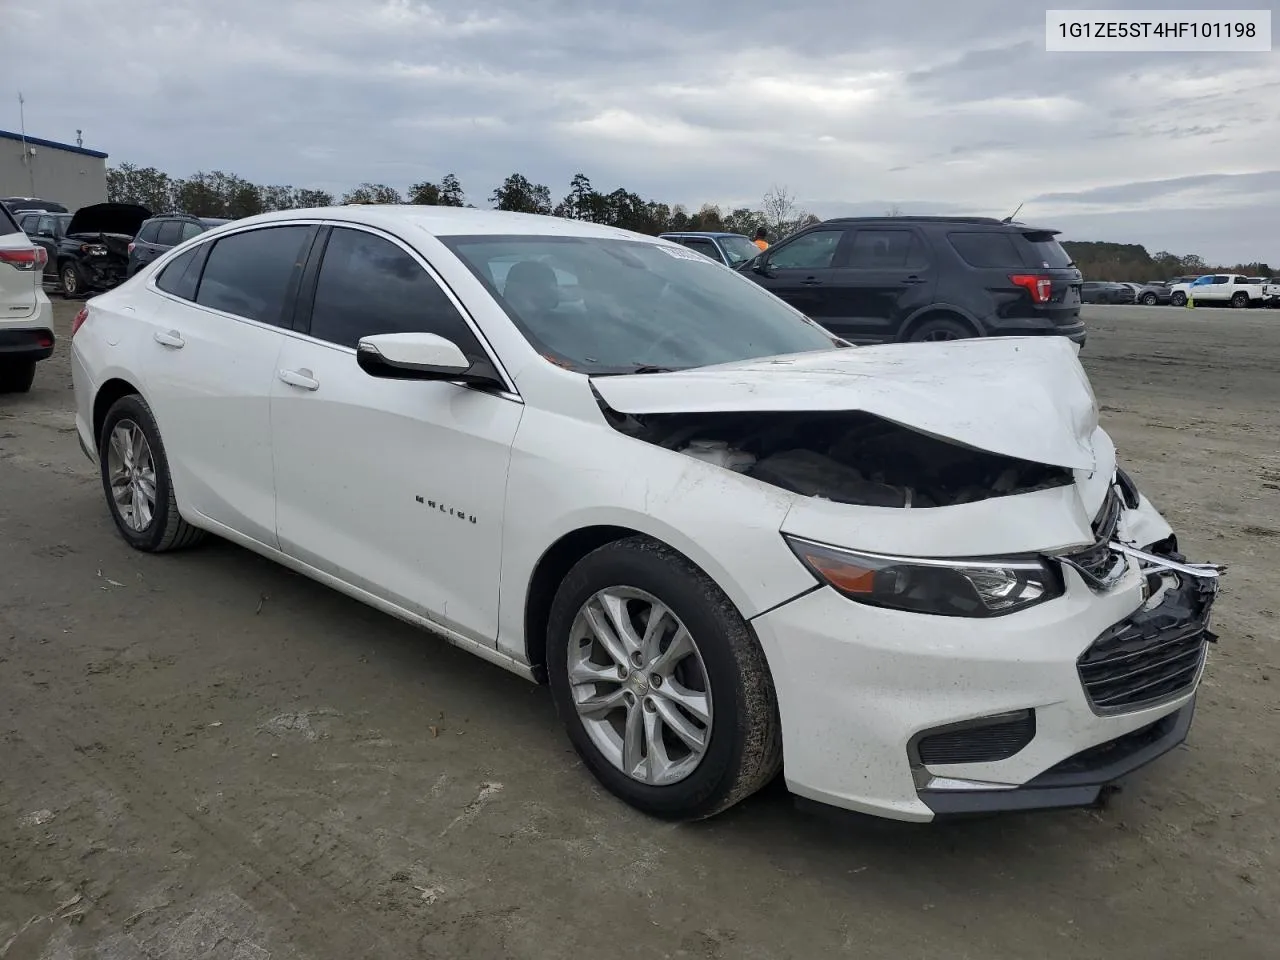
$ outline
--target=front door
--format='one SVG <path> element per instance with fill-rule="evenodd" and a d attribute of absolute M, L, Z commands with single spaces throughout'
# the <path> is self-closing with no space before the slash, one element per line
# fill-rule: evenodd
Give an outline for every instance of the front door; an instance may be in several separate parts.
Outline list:
<path fill-rule="evenodd" d="M 815 321 L 824 325 L 834 319 L 829 285 L 835 274 L 834 267 L 841 244 L 846 235 L 845 230 L 834 228 L 814 230 L 771 247 L 760 259 L 758 266 L 750 275 L 758 283 Z"/>
<path fill-rule="evenodd" d="M 395 239 L 357 227 L 334 227 L 320 260 L 306 334 L 288 338 L 280 355 L 270 408 L 278 496 L 277 525 L 281 549 L 303 562 L 491 646 L 496 642 L 499 576 L 507 476 L 513 440 L 524 406 L 514 398 L 451 383 L 372 378 L 358 367 L 354 349 L 360 337 L 392 332 L 431 332 L 452 340 L 471 358 L 485 353 L 458 307 L 416 255 Z"/>

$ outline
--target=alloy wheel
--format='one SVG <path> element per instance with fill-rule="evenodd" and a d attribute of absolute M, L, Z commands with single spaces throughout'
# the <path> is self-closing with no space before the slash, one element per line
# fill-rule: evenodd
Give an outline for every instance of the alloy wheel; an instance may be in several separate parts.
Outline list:
<path fill-rule="evenodd" d="M 655 597 L 635 588 L 616 586 L 597 592 L 582 605 L 573 622 L 569 642 L 567 670 L 574 706 L 590 739 L 607 760 L 630 778 L 649 786 L 664 786 L 678 782 L 693 773 L 706 754 L 712 730 L 713 714 L 710 684 L 705 665 L 694 638 L 673 611 Z"/>
<path fill-rule="evenodd" d="M 62 282 L 64 295 L 69 296 L 75 296 L 78 292 L 78 277 L 73 267 L 69 266 L 64 269 L 62 276 Z"/>
<path fill-rule="evenodd" d="M 156 501 L 156 468 L 151 448 L 141 427 L 134 420 L 122 419 L 116 423 L 110 435 L 107 452 L 107 467 L 112 499 L 116 510 L 127 527 L 140 534 L 149 528 L 154 518 Z"/>

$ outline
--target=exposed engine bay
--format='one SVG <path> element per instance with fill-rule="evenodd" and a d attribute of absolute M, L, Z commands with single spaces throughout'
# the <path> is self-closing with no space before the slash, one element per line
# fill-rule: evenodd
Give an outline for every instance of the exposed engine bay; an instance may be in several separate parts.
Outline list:
<path fill-rule="evenodd" d="M 766 412 L 626 415 L 605 409 L 612 426 L 625 434 L 712 463 L 797 494 L 850 504 L 899 508 L 948 506 L 1071 484 L 1075 480 L 1070 470 L 976 450 L 930 436 L 862 412 Z"/>

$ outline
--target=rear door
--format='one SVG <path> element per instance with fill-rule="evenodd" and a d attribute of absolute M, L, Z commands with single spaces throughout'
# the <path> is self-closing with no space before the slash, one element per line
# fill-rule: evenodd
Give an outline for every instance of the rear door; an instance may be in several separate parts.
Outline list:
<path fill-rule="evenodd" d="M 828 297 L 828 286 L 835 277 L 835 266 L 850 233 L 840 227 L 816 228 L 770 247 L 746 275 L 821 325 L 840 316 L 833 313 L 834 306 Z"/>
<path fill-rule="evenodd" d="M 276 546 L 274 466 L 271 447 L 270 398 L 286 328 L 290 327 L 302 269 L 316 231 L 315 225 L 291 223 L 242 231 L 190 248 L 164 265 L 156 279 L 156 288 L 166 294 L 162 309 L 146 312 L 147 336 L 137 349 L 145 352 L 155 410 L 184 505 L 213 521 L 269 546 Z"/>
<path fill-rule="evenodd" d="M 41 278 L 35 245 L 4 206 L 0 203 L 0 326 L 7 320 L 23 319 L 32 316 L 36 310 L 37 298 L 36 294 Z"/>
<path fill-rule="evenodd" d="M 909 227 L 877 227 L 858 227 L 824 291 L 829 319 L 826 324 L 836 334 L 855 341 L 876 342 L 896 339 L 906 319 L 917 310 L 932 303 L 936 276 L 926 242 L 919 232 Z"/>

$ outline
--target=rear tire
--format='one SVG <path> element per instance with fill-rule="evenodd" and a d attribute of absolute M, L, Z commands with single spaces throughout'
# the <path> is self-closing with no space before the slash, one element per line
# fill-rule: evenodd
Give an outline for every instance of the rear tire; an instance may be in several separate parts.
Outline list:
<path fill-rule="evenodd" d="M 1181 291 L 1176 291 L 1171 296 L 1171 303 L 1173 306 L 1182 307 L 1186 305 L 1187 301 L 1187 295 Z"/>
<path fill-rule="evenodd" d="M 1148 293 L 1143 295 L 1141 302 L 1147 306 L 1153 306 L 1157 304 L 1157 296 L 1153 293 Z"/>
<path fill-rule="evenodd" d="M 777 702 L 765 657 L 753 632 L 733 604 L 704 572 L 670 547 L 645 537 L 633 537 L 602 546 L 579 561 L 560 584 L 548 618 L 548 673 L 553 698 L 572 743 L 588 769 L 612 794 L 647 814 L 672 821 L 707 818 L 734 805 L 766 785 L 781 768 L 782 744 Z M 643 638 L 656 623 L 662 625 L 651 644 Z M 629 754 L 627 737 L 633 722 L 636 740 Z M 609 644 L 600 643 L 601 623 Z"/>
<path fill-rule="evenodd" d="M 1243 309 L 1249 306 L 1250 300 L 1247 293 L 1241 291 L 1233 295 L 1230 302 L 1232 307 L 1236 309 Z"/>
<path fill-rule="evenodd" d="M 183 520 L 177 506 L 165 450 L 152 412 L 144 399 L 134 393 L 117 400 L 107 412 L 98 441 L 101 480 L 110 512 L 122 537 L 134 548 L 146 552 L 159 553 L 193 546 L 205 538 L 206 533 Z"/>
<path fill-rule="evenodd" d="M 948 341 L 971 338 L 975 335 L 973 330 L 966 324 L 958 320 L 947 317 L 938 317 L 927 320 L 914 329 L 909 338 L 909 342 Z"/>
<path fill-rule="evenodd" d="M 85 281 L 78 265 L 73 261 L 69 261 L 62 266 L 59 276 L 61 289 L 64 297 L 69 298 L 80 296 L 83 292 L 85 287 Z"/>
<path fill-rule="evenodd" d="M 34 381 L 36 362 L 32 360 L 0 361 L 0 394 L 25 393 L 29 391 Z"/>

